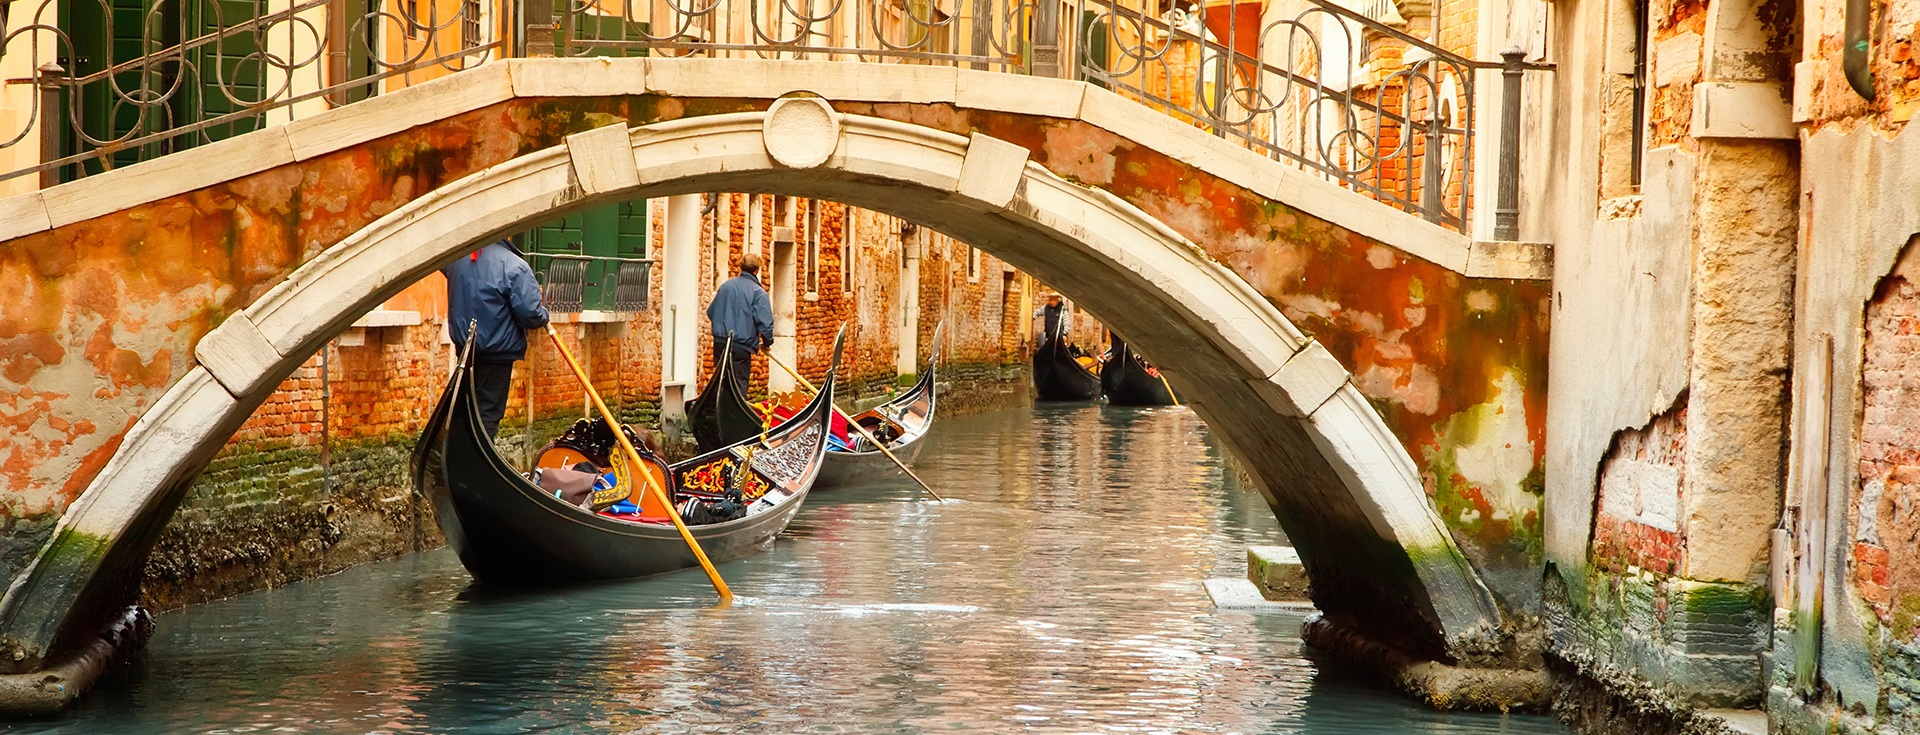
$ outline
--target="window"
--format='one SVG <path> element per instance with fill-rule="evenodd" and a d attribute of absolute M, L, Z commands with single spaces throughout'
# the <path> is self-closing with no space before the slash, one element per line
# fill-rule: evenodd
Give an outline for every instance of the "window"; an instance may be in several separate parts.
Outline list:
<path fill-rule="evenodd" d="M 817 294 L 819 290 L 819 280 L 820 240 L 821 230 L 820 225 L 821 209 L 819 201 L 809 199 L 807 206 L 805 262 L 805 289 L 808 294 Z"/>
<path fill-rule="evenodd" d="M 840 263 L 840 290 L 844 296 L 851 297 L 855 267 L 854 260 L 858 251 L 856 240 L 857 209 L 841 204 L 841 219 L 842 229 L 839 247 Z"/>
<path fill-rule="evenodd" d="M 1650 0 L 1610 0 L 1606 6 L 1605 71 L 1599 101 L 1601 144 L 1599 150 L 1600 215 L 1604 218 L 1629 216 L 1639 208 L 1625 204 L 1626 198 L 1639 194 L 1645 155 L 1652 132 L 1647 120 L 1652 106 L 1652 81 L 1649 77 Z"/>
<path fill-rule="evenodd" d="M 473 49 L 481 45 L 481 15 L 482 11 L 480 0 L 463 0 L 462 7 L 462 49 Z"/>
<path fill-rule="evenodd" d="M 978 282 L 981 268 L 981 252 L 976 248 L 968 246 L 967 262 L 966 264 L 968 282 Z"/>
<path fill-rule="evenodd" d="M 1647 78 L 1650 0 L 1633 0 L 1635 14 L 1633 29 L 1633 64 L 1631 76 L 1632 94 L 1632 144 L 1629 173 L 1631 186 L 1637 190 L 1642 182 L 1642 166 L 1646 142 L 1646 100 L 1649 83 Z"/>
<path fill-rule="evenodd" d="M 648 200 L 641 199 L 591 209 L 529 230 L 516 238 L 533 267 L 550 311 L 565 313 L 585 310 L 630 312 L 646 310 L 651 264 L 632 262 L 646 257 L 648 250 Z"/>
<path fill-rule="evenodd" d="M 417 39 L 423 26 L 420 19 L 418 0 L 406 0 L 405 11 L 406 36 L 410 39 Z"/>

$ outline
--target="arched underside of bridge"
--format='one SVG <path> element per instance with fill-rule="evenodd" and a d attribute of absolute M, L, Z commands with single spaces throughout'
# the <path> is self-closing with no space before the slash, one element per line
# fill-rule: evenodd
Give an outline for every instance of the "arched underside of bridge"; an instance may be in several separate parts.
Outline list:
<path fill-rule="evenodd" d="M 830 199 L 919 221 L 993 253 L 1066 292 L 1154 359 L 1246 466 L 1300 552 L 1322 610 L 1417 657 L 1487 663 L 1507 656 L 1519 590 L 1487 585 L 1537 564 L 1540 407 L 1544 405 L 1545 290 L 1537 257 L 1478 253 L 1465 240 L 1278 166 L 1087 85 L 913 66 L 669 60 L 529 60 L 498 64 L 302 121 L 0 203 L 1 344 L 20 354 L 0 367 L 0 396 L 40 407 L 34 430 L 66 432 L 64 441 L 17 440 L 12 456 L 67 462 L 64 475 L 5 468 L 14 520 L 39 512 L 60 522 L 0 600 L 0 664 L 17 672 L 40 670 L 85 639 L 133 596 L 142 561 L 193 477 L 285 376 L 359 315 L 477 244 L 578 209 L 630 198 L 713 191 L 776 193 Z M 790 91 L 817 94 L 839 112 L 815 102 L 774 101 Z"/>

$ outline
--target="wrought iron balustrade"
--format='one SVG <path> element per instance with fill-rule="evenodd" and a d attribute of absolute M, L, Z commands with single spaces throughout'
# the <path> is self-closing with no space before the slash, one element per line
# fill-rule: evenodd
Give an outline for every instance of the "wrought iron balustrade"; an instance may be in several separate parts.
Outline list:
<path fill-rule="evenodd" d="M 1246 147 L 1456 230 L 1467 230 L 1474 199 L 1477 72 L 1504 68 L 1502 63 L 1471 60 L 1391 24 L 1399 19 L 1397 0 L 1372 0 L 1360 11 L 1334 0 L 1229 0 L 1184 6 L 1182 0 L 630 0 L 559 0 L 552 43 L 557 55 L 657 55 L 781 59 L 835 59 L 933 64 L 1082 79 L 1107 87 Z"/>
<path fill-rule="evenodd" d="M 291 5 L 263 0 L 148 0 L 131 13 L 116 0 L 43 0 L 12 3 L 8 9 L 11 30 L 0 44 L 7 57 L 29 57 L 37 68 L 34 78 L 8 80 L 10 84 L 32 84 L 36 90 L 10 130 L 0 130 L 0 151 L 32 142 L 39 144 L 38 160 L 0 174 L 0 180 L 38 173 L 44 186 L 194 147 L 502 58 L 502 18 L 474 0 L 296 0 Z"/>
<path fill-rule="evenodd" d="M 535 266 L 536 281 L 541 291 L 544 305 L 552 313 L 576 313 L 589 310 L 634 313 L 648 309 L 654 260 L 605 256 L 585 256 L 531 252 L 527 257 Z"/>

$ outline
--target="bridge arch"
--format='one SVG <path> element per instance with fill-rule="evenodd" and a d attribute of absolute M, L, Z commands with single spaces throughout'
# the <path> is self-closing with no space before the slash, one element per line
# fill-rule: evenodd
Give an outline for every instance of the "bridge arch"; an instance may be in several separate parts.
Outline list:
<path fill-rule="evenodd" d="M 1067 179 L 1032 159 L 1026 146 L 977 132 L 966 135 L 899 119 L 838 113 L 806 101 L 770 102 L 798 112 L 712 112 L 628 128 L 613 121 L 432 187 L 377 219 L 328 244 L 196 341 L 194 361 L 128 429 L 104 466 L 63 514 L 53 537 L 0 600 L 0 649 L 16 671 L 39 670 L 124 602 L 145 555 L 191 480 L 281 379 L 359 315 L 475 245 L 574 210 L 618 200 L 710 191 L 773 193 L 829 199 L 914 220 L 984 249 L 1062 289 L 1153 358 L 1242 461 L 1300 551 L 1322 610 L 1417 656 L 1454 661 L 1501 655 L 1510 620 L 1430 504 L 1418 465 L 1338 358 L 1290 322 L 1259 289 L 1163 221 L 1112 192 Z M 826 147 L 823 161 L 782 161 L 769 154 L 769 135 Z M 161 160 L 170 166 L 217 165 L 218 146 Z M 633 92 L 630 83 L 600 75 L 574 79 L 607 95 Z M 48 225 L 57 224 L 62 203 L 49 196 Z M 367 114 L 351 106 L 328 115 Z"/>

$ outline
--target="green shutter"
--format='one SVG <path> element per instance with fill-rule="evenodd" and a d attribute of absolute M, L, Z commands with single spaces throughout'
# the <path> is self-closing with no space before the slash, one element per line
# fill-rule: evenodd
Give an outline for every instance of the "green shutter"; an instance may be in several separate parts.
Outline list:
<path fill-rule="evenodd" d="M 242 32 L 188 51 L 185 64 L 172 62 L 153 65 L 146 73 L 135 69 L 68 91 L 60 117 L 67 117 L 69 108 L 80 113 L 80 129 L 95 140 L 114 140 L 148 135 L 242 110 L 262 97 L 265 75 L 255 33 Z M 72 55 L 59 60 L 79 78 L 174 47 L 186 41 L 253 20 L 265 7 L 255 0 L 199 0 L 190 4 L 160 0 L 87 0 L 61 4 L 61 23 L 73 41 Z M 262 128 L 263 118 L 251 117 L 141 147 L 118 150 L 101 160 L 83 164 L 88 174 L 122 166 Z M 125 97 L 158 96 L 171 90 L 183 72 L 194 76 L 163 105 L 141 108 L 126 101 Z M 62 155 L 76 155 L 93 147 L 70 131 L 63 131 Z M 78 177 L 78 167 L 71 167 L 62 174 L 64 181 Z M 221 91 L 222 83 L 239 102 Z"/>
<path fill-rule="evenodd" d="M 1084 11 L 1081 24 L 1081 38 L 1085 46 L 1085 54 L 1082 60 L 1081 80 L 1103 87 L 1109 86 L 1106 81 L 1093 77 L 1087 70 L 1096 70 L 1103 73 L 1110 69 L 1109 43 L 1109 27 L 1107 21 L 1098 20 L 1099 13 L 1092 11 Z"/>
<path fill-rule="evenodd" d="M 259 45 L 263 35 L 256 30 L 239 32 L 189 51 L 187 57 L 199 71 L 199 84 L 186 86 L 180 102 L 183 120 L 202 121 L 244 111 L 261 101 L 265 94 L 265 58 Z M 193 37 L 205 36 L 252 20 L 266 13 L 265 3 L 254 0 L 195 0 L 191 2 L 171 2 L 166 5 L 187 14 L 184 24 Z M 264 116 L 255 115 L 214 126 L 182 138 L 185 147 L 223 139 L 262 129 L 265 125 Z"/>

